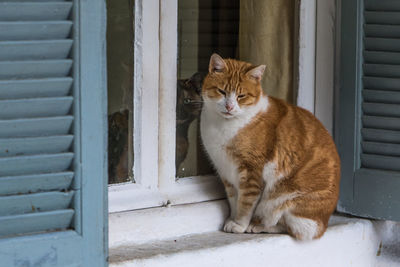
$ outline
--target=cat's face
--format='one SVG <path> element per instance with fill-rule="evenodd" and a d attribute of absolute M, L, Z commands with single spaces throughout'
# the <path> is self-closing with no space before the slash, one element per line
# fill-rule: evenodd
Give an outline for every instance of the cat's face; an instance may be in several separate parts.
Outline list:
<path fill-rule="evenodd" d="M 178 118 L 185 118 L 189 115 L 194 117 L 198 117 L 200 113 L 202 106 L 201 92 L 201 88 L 204 77 L 204 75 L 200 73 L 196 73 L 188 79 L 178 80 L 178 85 L 177 106 Z"/>
<path fill-rule="evenodd" d="M 222 59 L 218 54 L 213 54 L 210 59 L 209 72 L 203 83 L 202 92 L 204 103 L 208 109 L 214 111 L 221 116 L 227 119 L 238 117 L 246 113 L 248 109 L 256 105 L 262 95 L 262 90 L 260 82 L 266 65 L 254 66 L 245 62 L 229 59 Z"/>

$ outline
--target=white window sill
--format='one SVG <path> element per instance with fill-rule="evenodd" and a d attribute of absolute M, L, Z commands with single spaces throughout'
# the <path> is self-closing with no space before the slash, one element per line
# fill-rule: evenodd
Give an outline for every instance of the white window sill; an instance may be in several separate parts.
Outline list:
<path fill-rule="evenodd" d="M 179 236 L 217 231 L 222 227 L 225 219 L 228 215 L 229 209 L 226 200 L 219 200 L 217 201 L 210 201 L 193 204 L 180 205 L 167 207 L 162 207 L 145 209 L 126 212 L 112 213 L 109 216 L 109 244 L 110 250 L 118 246 L 147 243 L 154 241 L 173 238 Z"/>
<path fill-rule="evenodd" d="M 348 218 L 336 215 L 331 218 L 330 226 L 324 236 L 319 240 L 308 242 L 299 242 L 286 235 L 254 234 L 229 234 L 219 231 L 228 213 L 228 207 L 226 201 L 212 201 L 201 203 L 140 210 L 129 212 L 110 214 L 110 266 L 231 266 L 264 266 L 266 262 L 270 266 L 371 266 L 395 266 L 400 263 L 400 259 L 390 259 L 376 256 L 382 239 L 382 234 L 388 226 L 383 222 L 373 222 L 368 220 L 355 218 Z"/>
<path fill-rule="evenodd" d="M 217 176 L 195 176 L 193 177 L 187 177 L 179 179 L 168 186 L 161 189 L 150 189 L 138 184 L 127 183 L 123 184 L 118 184 L 109 186 L 108 194 L 109 204 L 109 212 L 112 213 L 147 208 L 163 206 L 169 204 L 176 205 L 203 202 L 204 201 L 221 199 L 226 198 L 224 188 Z"/>

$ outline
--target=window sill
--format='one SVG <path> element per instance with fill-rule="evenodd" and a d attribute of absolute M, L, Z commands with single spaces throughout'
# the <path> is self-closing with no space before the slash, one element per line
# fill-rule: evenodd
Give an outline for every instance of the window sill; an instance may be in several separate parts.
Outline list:
<path fill-rule="evenodd" d="M 159 189 L 150 189 L 138 184 L 127 183 L 118 185 L 113 185 L 109 186 L 109 193 L 108 197 L 109 201 L 109 212 L 111 213 L 135 210 L 147 208 L 164 206 L 169 205 L 177 205 L 195 203 L 226 198 L 224 188 L 217 176 L 195 176 L 179 179 L 169 186 Z"/>
<path fill-rule="evenodd" d="M 200 203 L 144 209 L 126 212 L 114 213 L 109 214 L 109 245 L 110 249 L 120 246 L 128 245 L 132 243 L 139 244 L 160 240 L 173 238 L 179 236 L 217 231 L 222 227 L 225 219 L 228 215 L 229 209 L 226 200 L 220 200 L 216 201 L 209 201 Z"/>
<path fill-rule="evenodd" d="M 385 228 L 384 222 L 373 222 L 368 220 L 355 218 L 348 218 L 336 215 L 331 218 L 330 226 L 324 236 L 319 240 L 308 242 L 297 242 L 288 235 L 252 234 L 229 234 L 219 231 L 228 213 L 228 207 L 226 201 L 211 201 L 201 203 L 140 210 L 129 212 L 110 214 L 110 266 L 261 266 L 268 262 L 273 266 L 383 266 L 391 266 L 392 262 L 388 265 L 376 256 L 382 239 L 379 228 Z"/>

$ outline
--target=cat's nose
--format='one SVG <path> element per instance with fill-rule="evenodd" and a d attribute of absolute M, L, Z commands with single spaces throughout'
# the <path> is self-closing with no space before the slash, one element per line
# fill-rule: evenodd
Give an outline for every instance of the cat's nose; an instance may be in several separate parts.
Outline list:
<path fill-rule="evenodd" d="M 226 104 L 225 107 L 228 112 L 232 111 L 234 107 L 232 104 Z"/>

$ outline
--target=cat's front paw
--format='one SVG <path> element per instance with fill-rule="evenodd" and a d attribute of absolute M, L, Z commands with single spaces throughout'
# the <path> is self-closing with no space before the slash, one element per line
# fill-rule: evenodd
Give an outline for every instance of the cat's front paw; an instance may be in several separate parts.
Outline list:
<path fill-rule="evenodd" d="M 244 232 L 246 229 L 246 227 L 241 225 L 230 219 L 228 219 L 225 224 L 223 230 L 228 233 L 244 233 Z"/>
<path fill-rule="evenodd" d="M 264 228 L 265 227 L 261 224 L 256 224 L 251 222 L 247 228 L 246 231 L 246 233 L 259 233 L 263 232 Z"/>

